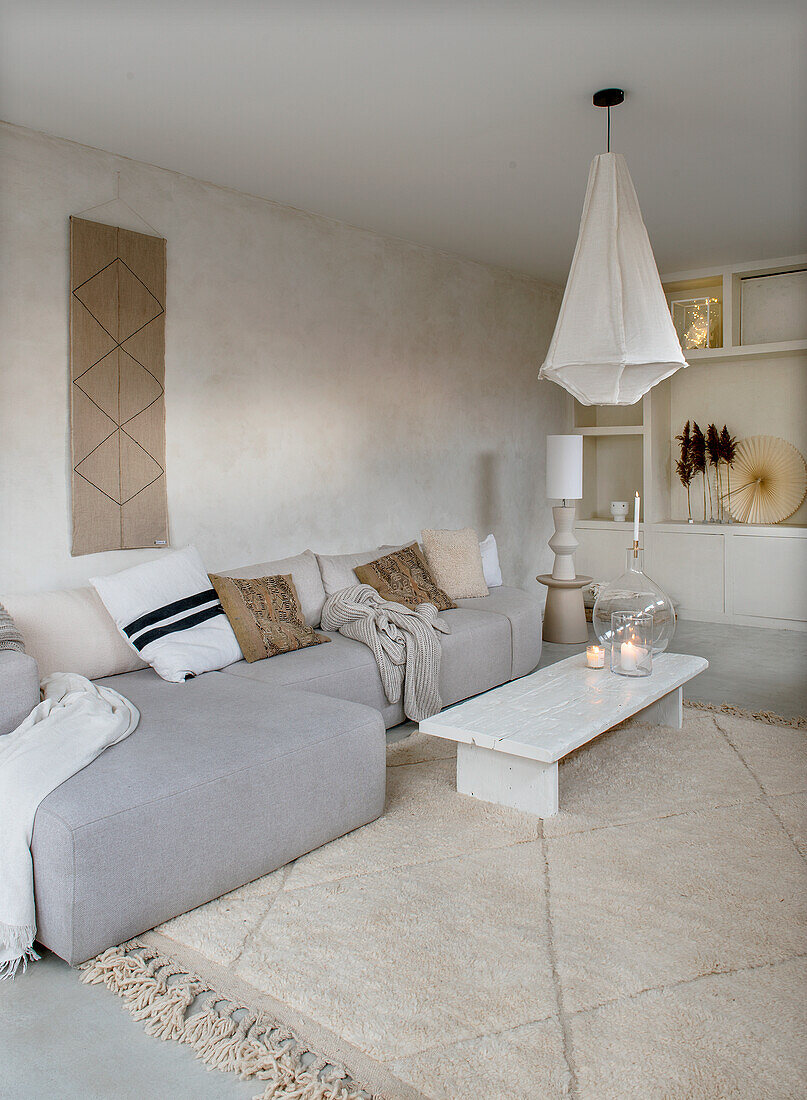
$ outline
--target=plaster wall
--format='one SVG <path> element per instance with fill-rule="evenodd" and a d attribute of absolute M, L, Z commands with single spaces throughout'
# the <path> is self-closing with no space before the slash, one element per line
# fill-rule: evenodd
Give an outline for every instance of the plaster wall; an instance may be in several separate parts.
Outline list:
<path fill-rule="evenodd" d="M 168 239 L 168 288 L 166 330 L 167 482 L 172 546 L 195 543 L 210 570 L 312 550 L 342 552 L 417 537 L 421 528 L 471 526 L 498 536 L 505 580 L 536 589 L 534 575 L 550 567 L 551 511 L 544 498 L 545 434 L 565 430 L 563 391 L 537 377 L 559 305 L 560 291 L 532 278 L 468 261 L 17 127 L 1 125 L 0 270 L 0 592 L 73 586 L 155 555 L 155 550 L 70 557 L 68 398 L 68 217 L 114 198 L 118 172 L 122 199 Z M 83 216 L 143 231 L 144 226 L 117 202 Z"/>

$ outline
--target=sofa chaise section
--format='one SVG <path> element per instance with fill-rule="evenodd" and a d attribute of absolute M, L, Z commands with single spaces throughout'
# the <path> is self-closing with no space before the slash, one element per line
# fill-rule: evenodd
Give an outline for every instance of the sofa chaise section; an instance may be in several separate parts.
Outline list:
<path fill-rule="evenodd" d="M 37 811 L 32 840 L 39 941 L 73 965 L 235 888 L 381 815 L 385 804 L 385 742 L 383 721 L 375 709 L 292 689 L 274 690 L 259 682 L 212 672 L 180 685 L 163 682 L 149 669 L 98 681 L 118 690 L 142 711 L 139 729 L 48 795 Z"/>

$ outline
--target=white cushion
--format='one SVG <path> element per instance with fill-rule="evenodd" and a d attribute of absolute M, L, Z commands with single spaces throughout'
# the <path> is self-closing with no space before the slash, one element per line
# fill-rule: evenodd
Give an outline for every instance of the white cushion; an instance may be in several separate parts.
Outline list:
<path fill-rule="evenodd" d="M 499 561 L 497 545 L 493 534 L 489 534 L 479 545 L 482 558 L 482 562 L 485 581 L 489 588 L 502 586 L 503 582 Z"/>
<path fill-rule="evenodd" d="M 36 659 L 41 678 L 57 672 L 72 672 L 91 679 L 124 673 L 147 667 L 145 662 L 122 638 L 95 590 L 89 586 L 71 589 L 7 596 L 1 599 L 23 636 L 26 652 Z"/>
<path fill-rule="evenodd" d="M 237 640 L 195 548 L 188 547 L 110 576 L 91 578 L 91 582 L 124 637 L 164 680 L 179 683 L 191 676 L 222 668 L 243 658 Z"/>
<path fill-rule="evenodd" d="M 320 626 L 322 608 L 327 597 L 316 556 L 312 551 L 307 550 L 300 554 L 288 558 L 241 567 L 234 569 L 218 571 L 221 576 L 247 579 L 290 574 L 294 583 L 306 623 L 313 628 Z"/>

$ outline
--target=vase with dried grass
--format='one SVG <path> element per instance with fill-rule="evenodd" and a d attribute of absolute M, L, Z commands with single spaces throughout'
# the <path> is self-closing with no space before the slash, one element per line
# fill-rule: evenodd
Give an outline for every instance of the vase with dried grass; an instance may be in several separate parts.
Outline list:
<path fill-rule="evenodd" d="M 709 492 L 710 522 L 722 522 L 722 499 L 720 479 L 721 456 L 720 436 L 715 424 L 711 423 L 707 428 L 705 440 L 706 444 L 706 453 L 709 468 L 706 473 Z M 712 492 L 712 483 L 710 469 L 714 471 L 714 496 Z"/>
<path fill-rule="evenodd" d="M 706 502 L 707 490 L 707 464 L 705 436 L 697 423 L 693 421 L 690 444 L 690 451 L 692 458 L 692 466 L 694 474 L 702 474 L 703 499 L 703 521 L 706 522 L 707 514 Z"/>
<path fill-rule="evenodd" d="M 724 512 L 724 522 L 729 523 L 733 522 L 731 511 L 731 481 L 730 472 L 735 460 L 737 448 L 736 438 L 729 432 L 725 423 L 720 433 L 720 456 L 726 470 L 727 492 L 725 500 L 726 504 Z"/>
<path fill-rule="evenodd" d="M 679 457 L 676 463 L 676 470 L 680 480 L 687 492 L 688 523 L 693 524 L 691 501 L 691 484 L 696 472 L 693 465 L 692 444 L 692 437 L 689 419 L 680 434 L 675 437 L 679 442 Z"/>

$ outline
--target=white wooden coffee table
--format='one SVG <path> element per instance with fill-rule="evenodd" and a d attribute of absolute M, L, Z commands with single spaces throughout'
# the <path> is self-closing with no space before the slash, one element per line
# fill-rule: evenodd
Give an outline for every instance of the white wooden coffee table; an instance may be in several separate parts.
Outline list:
<path fill-rule="evenodd" d="M 654 658 L 652 675 L 639 679 L 587 668 L 583 652 L 449 708 L 419 724 L 422 732 L 457 742 L 457 791 L 491 802 L 498 803 L 546 817 L 558 813 L 558 761 L 577 748 L 639 712 L 643 720 L 680 729 L 682 724 L 682 686 L 708 667 L 707 659 L 695 656 L 664 653 Z"/>

